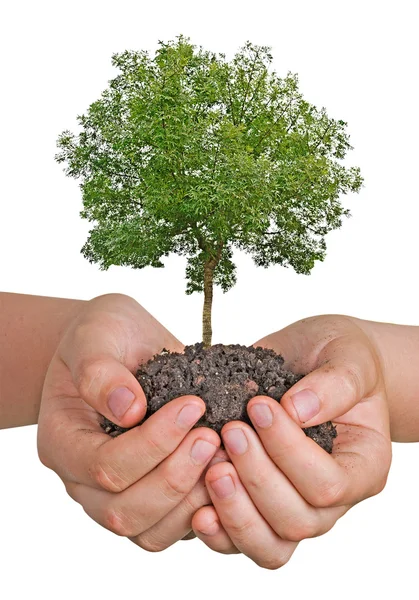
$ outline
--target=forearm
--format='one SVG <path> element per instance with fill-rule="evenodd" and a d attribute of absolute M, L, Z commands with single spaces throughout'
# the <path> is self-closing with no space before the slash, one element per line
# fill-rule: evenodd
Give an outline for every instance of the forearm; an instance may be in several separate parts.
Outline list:
<path fill-rule="evenodd" d="M 379 323 L 354 319 L 357 325 L 365 331 L 376 347 L 381 362 L 384 375 L 390 413 L 391 429 L 391 436 L 393 441 L 406 442 L 412 442 L 419 441 L 419 327 Z"/>
<path fill-rule="evenodd" d="M 42 389 L 46 371 L 64 330 L 68 324 L 77 314 L 84 302 L 79 300 L 75 300 L 4 293 L 0 293 L 0 428 L 14 427 L 32 424 L 37 422 Z"/>

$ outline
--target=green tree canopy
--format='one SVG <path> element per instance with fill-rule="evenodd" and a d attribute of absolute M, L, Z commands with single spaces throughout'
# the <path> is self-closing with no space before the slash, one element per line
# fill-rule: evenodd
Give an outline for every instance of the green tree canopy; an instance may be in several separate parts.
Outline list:
<path fill-rule="evenodd" d="M 272 60 L 270 48 L 247 43 L 229 62 L 224 55 L 206 51 L 191 44 L 189 39 L 179 35 L 174 42 L 160 42 L 153 58 L 145 51 L 126 51 L 112 56 L 112 63 L 120 72 L 101 95 L 78 120 L 82 130 L 77 135 L 65 130 L 59 137 L 56 161 L 66 164 L 66 175 L 80 179 L 84 207 L 81 215 L 94 224 L 82 251 L 85 257 L 105 270 L 112 265 L 127 265 L 136 268 L 164 266 L 161 259 L 173 252 L 186 257 L 187 293 L 204 291 L 204 343 L 211 342 L 211 310 L 213 285 L 219 285 L 225 293 L 236 283 L 233 248 L 249 252 L 257 266 L 267 267 L 273 264 L 293 267 L 297 273 L 309 274 L 316 260 L 324 260 L 326 250 L 325 235 L 342 225 L 342 217 L 349 214 L 338 199 L 343 193 L 360 191 L 362 180 L 358 167 L 344 167 L 342 161 L 350 147 L 345 121 L 331 119 L 324 108 L 320 110 L 307 102 L 299 91 L 297 75 L 289 74 L 281 79 L 270 67 Z"/>

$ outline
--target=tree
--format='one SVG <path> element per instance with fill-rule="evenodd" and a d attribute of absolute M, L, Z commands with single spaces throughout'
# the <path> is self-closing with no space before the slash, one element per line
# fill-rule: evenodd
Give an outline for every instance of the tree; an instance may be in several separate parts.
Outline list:
<path fill-rule="evenodd" d="M 270 48 L 246 43 L 230 62 L 224 55 L 198 49 L 185 36 L 177 36 L 176 41 L 160 42 L 153 58 L 145 51 L 126 51 L 112 56 L 112 64 L 120 70 L 109 86 L 77 121 L 82 128 L 78 136 L 66 130 L 58 137 L 56 161 L 67 164 L 66 175 L 80 179 L 84 207 L 80 215 L 95 224 L 81 252 L 87 259 L 105 269 L 113 265 L 127 265 L 139 269 L 146 266 L 163 267 L 162 257 L 175 253 L 186 257 L 187 294 L 204 291 L 203 340 L 205 347 L 212 343 L 211 315 L 214 284 L 227 291 L 236 283 L 236 270 L 233 260 L 233 248 L 249 252 L 257 266 L 267 267 L 273 264 L 293 267 L 297 273 L 309 274 L 316 261 L 325 259 L 325 234 L 342 225 L 342 217 L 349 214 L 339 200 L 341 194 L 359 191 L 362 181 L 359 169 L 346 167 L 341 163 L 350 147 L 345 121 L 329 118 L 324 107 L 320 110 L 303 99 L 298 87 L 298 76 L 290 73 L 282 80 L 271 68 Z"/>

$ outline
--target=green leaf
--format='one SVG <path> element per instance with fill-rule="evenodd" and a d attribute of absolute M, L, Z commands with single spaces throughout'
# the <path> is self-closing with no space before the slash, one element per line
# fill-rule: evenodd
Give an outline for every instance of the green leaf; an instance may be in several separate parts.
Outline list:
<path fill-rule="evenodd" d="M 324 259 L 326 251 L 325 235 L 342 225 L 342 218 L 350 215 L 340 200 L 341 195 L 361 190 L 363 181 L 359 168 L 345 166 L 342 162 L 350 148 L 346 121 L 332 119 L 323 108 L 318 108 L 306 101 L 299 90 L 298 75 L 289 73 L 282 79 L 270 68 L 273 59 L 269 47 L 246 43 L 229 62 L 225 57 L 192 45 L 189 39 L 181 35 L 174 41 L 160 42 L 153 57 L 144 51 L 126 51 L 112 55 L 112 63 L 119 73 L 85 113 L 78 116 L 79 133 L 64 130 L 58 138 L 56 161 L 64 165 L 66 175 L 78 179 L 83 198 L 81 216 L 92 223 L 92 229 L 82 251 L 87 259 L 105 269 L 113 265 L 125 265 L 140 269 L 146 266 L 163 267 L 162 257 L 172 253 L 187 257 L 187 293 L 203 290 L 204 262 L 217 257 L 213 281 L 225 292 L 236 283 L 233 248 L 249 252 L 257 265 L 265 267 L 274 264 L 293 267 L 298 273 L 308 274 L 316 262 Z"/>

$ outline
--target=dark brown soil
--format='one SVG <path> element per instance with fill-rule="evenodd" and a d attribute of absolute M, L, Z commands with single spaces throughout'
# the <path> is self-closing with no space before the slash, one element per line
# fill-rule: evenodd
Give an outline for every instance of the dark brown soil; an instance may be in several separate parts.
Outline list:
<path fill-rule="evenodd" d="M 240 420 L 252 425 L 247 415 L 246 408 L 248 401 L 256 395 L 266 395 L 280 402 L 284 393 L 304 376 L 283 369 L 284 359 L 272 350 L 259 347 L 235 345 L 224 345 L 218 344 L 205 349 L 202 342 L 185 348 L 184 353 L 174 353 L 164 350 L 138 369 L 136 376 L 144 391 L 148 405 L 145 420 L 165 404 L 177 397 L 190 394 L 198 396 L 203 399 L 207 407 L 206 412 L 194 427 L 207 426 L 219 433 L 226 422 Z M 330 454 L 337 429 L 329 422 L 304 429 L 305 433 Z M 102 428 L 113 437 L 127 431 L 104 418 Z"/>

